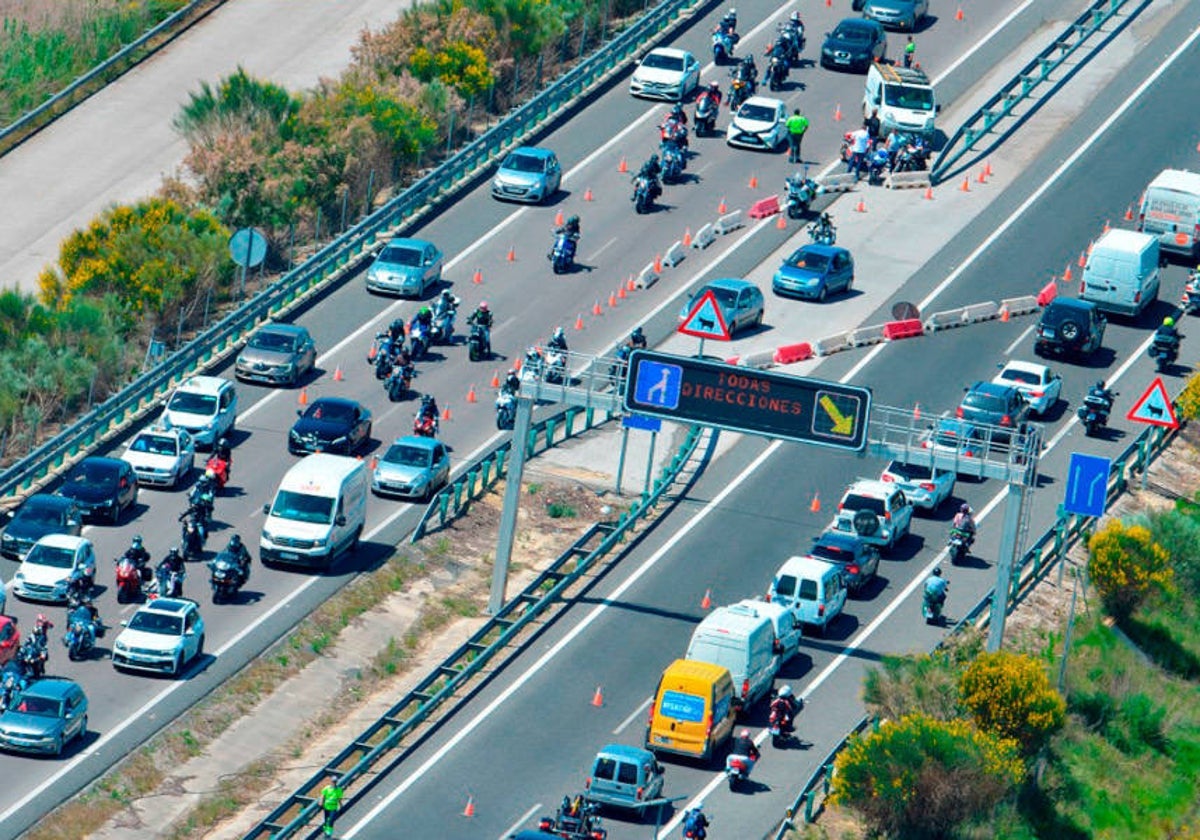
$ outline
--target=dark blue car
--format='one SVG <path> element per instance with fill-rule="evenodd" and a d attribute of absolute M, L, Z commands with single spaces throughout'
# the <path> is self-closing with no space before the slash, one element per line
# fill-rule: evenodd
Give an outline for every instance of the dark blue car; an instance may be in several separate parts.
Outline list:
<path fill-rule="evenodd" d="M 802 246 L 785 259 L 774 274 L 772 288 L 777 295 L 803 298 L 824 302 L 829 294 L 850 291 L 854 278 L 854 263 L 850 252 L 844 248 L 813 243 Z"/>

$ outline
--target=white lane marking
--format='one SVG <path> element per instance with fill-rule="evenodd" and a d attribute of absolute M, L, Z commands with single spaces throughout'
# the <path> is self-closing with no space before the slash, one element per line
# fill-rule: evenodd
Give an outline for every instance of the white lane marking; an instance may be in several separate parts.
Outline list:
<path fill-rule="evenodd" d="M 589 263 L 595 259 L 606 250 L 618 241 L 618 237 L 612 237 L 599 248 L 587 257 Z"/>
<path fill-rule="evenodd" d="M 498 840 L 508 840 L 520 830 L 522 825 L 533 816 L 536 812 L 542 808 L 542 803 L 537 803 L 528 810 L 506 830 L 499 836 Z"/>
<path fill-rule="evenodd" d="M 1037 321 L 1029 325 L 1004 351 L 1004 356 L 1011 356 L 1016 349 L 1037 325 Z"/>
<path fill-rule="evenodd" d="M 343 836 L 349 840 L 376 818 L 461 742 L 471 735 L 480 725 L 489 720 L 494 712 L 602 615 L 616 601 L 633 586 L 681 541 L 713 513 L 724 500 L 735 491 L 782 446 L 782 442 L 774 441 L 740 473 L 710 502 L 690 520 L 681 527 L 657 550 L 648 558 L 601 603 L 596 606 L 535 662 L 509 685 L 478 714 L 459 729 L 432 755 L 385 796 Z"/>
<path fill-rule="evenodd" d="M 612 735 L 618 735 L 638 718 L 643 713 L 653 700 L 653 697 L 647 697 L 625 720 L 612 731 Z"/>

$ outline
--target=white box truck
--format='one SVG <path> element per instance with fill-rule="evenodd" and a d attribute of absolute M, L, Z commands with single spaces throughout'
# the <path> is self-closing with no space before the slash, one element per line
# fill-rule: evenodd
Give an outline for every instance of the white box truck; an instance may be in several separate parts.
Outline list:
<path fill-rule="evenodd" d="M 934 133 L 936 113 L 939 109 L 932 83 L 921 69 L 896 66 L 874 62 L 869 68 L 866 78 L 863 105 L 864 119 L 877 109 L 881 125 L 881 133 L 885 136 L 893 131 L 930 136 Z"/>

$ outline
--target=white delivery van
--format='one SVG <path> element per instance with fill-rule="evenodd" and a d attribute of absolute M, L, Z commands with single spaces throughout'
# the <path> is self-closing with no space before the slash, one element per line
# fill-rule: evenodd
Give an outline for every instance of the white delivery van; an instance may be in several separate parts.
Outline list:
<path fill-rule="evenodd" d="M 1200 259 L 1200 174 L 1184 170 L 1167 169 L 1160 173 L 1148 186 L 1141 200 L 1138 218 L 1138 230 L 1157 237 L 1161 248 L 1165 251 L 1179 254 L 1189 259 Z"/>
<path fill-rule="evenodd" d="M 827 627 L 843 610 L 848 595 L 840 568 L 833 564 L 809 556 L 796 556 L 785 561 L 773 578 L 769 588 L 767 600 L 787 606 L 794 611 L 801 622 L 813 626 L 823 635 Z"/>
<path fill-rule="evenodd" d="M 735 605 L 717 608 L 700 623 L 694 632 L 686 654 L 686 659 L 705 662 L 726 668 L 731 674 L 735 693 L 734 706 L 739 712 L 748 708 L 768 693 L 772 685 L 779 663 L 775 653 L 775 629 L 770 619 L 751 609 Z"/>
<path fill-rule="evenodd" d="M 802 625 L 792 610 L 778 603 L 773 603 L 760 599 L 743 599 L 733 606 L 767 617 L 771 620 L 775 633 L 775 650 L 781 666 L 797 654 L 802 640 Z"/>
<path fill-rule="evenodd" d="M 1148 234 L 1119 229 L 1110 229 L 1094 243 L 1083 270 L 1079 298 L 1092 302 L 1102 311 L 1135 317 L 1158 297 L 1160 285 L 1160 251 L 1158 238 Z"/>
<path fill-rule="evenodd" d="M 264 505 L 266 516 L 260 539 L 260 558 L 264 564 L 273 563 L 327 568 L 342 551 L 355 548 L 364 527 L 369 478 L 365 464 L 358 459 L 323 453 L 308 455 L 295 464 L 283 477 L 272 504 Z"/>
<path fill-rule="evenodd" d="M 881 125 L 881 133 L 885 136 L 893 131 L 928 136 L 934 132 L 936 115 L 938 108 L 933 86 L 923 70 L 873 62 L 868 69 L 863 102 L 864 118 L 870 116 L 873 110 L 877 110 Z"/>

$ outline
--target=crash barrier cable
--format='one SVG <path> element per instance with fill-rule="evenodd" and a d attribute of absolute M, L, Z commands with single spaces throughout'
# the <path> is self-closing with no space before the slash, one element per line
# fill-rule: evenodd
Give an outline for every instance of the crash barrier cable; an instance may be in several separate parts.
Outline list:
<path fill-rule="evenodd" d="M 1096 0 L 1049 45 L 1044 49 L 964 122 L 940 151 L 930 171 L 931 180 L 935 184 L 948 174 L 955 163 L 974 148 L 998 123 L 1010 116 L 1017 105 L 1031 97 L 1033 91 L 1048 81 L 1050 76 L 1079 49 L 1131 0 Z M 1103 41 L 1091 48 L 1095 52 L 1104 46 Z"/>
<path fill-rule="evenodd" d="M 10 124 L 0 128 L 0 149 L 11 143 L 15 146 L 19 139 L 48 123 L 56 116 L 68 110 L 82 100 L 76 96 L 99 78 L 104 80 L 97 90 L 163 47 L 182 29 L 193 24 L 225 3 L 228 0 L 193 0 L 105 60 L 96 65 Z M 153 43 L 161 38 L 161 42 Z"/>
<path fill-rule="evenodd" d="M 376 211 L 321 248 L 314 255 L 223 318 L 0 474 L 0 499 L 9 499 L 31 491 L 150 412 L 169 391 L 187 376 L 215 364 L 236 350 L 252 331 L 267 320 L 282 317 L 342 279 L 381 246 L 383 238 L 418 219 L 473 178 L 492 161 L 555 119 L 562 111 L 624 69 L 632 56 L 681 20 L 685 12 L 698 10 L 715 0 L 664 0 L 595 52 Z"/>
<path fill-rule="evenodd" d="M 320 812 L 319 794 L 331 773 L 339 776 L 347 789 L 358 779 L 374 782 L 378 777 L 371 771 L 379 765 L 398 760 L 403 740 L 421 725 L 436 723 L 435 712 L 475 677 L 499 653 L 511 645 L 524 630 L 562 598 L 565 592 L 624 539 L 631 528 L 652 511 L 696 451 L 705 428 L 692 425 L 672 460 L 661 469 L 650 494 L 640 498 L 614 522 L 597 523 L 518 594 L 400 700 L 329 761 L 243 837 L 247 840 L 290 837 L 303 830 Z M 350 803 L 364 791 L 353 793 Z"/>
<path fill-rule="evenodd" d="M 507 475 L 508 458 L 512 448 L 511 436 L 498 444 L 461 472 L 458 478 L 441 489 L 429 502 L 410 539 L 414 545 L 428 533 L 442 528 L 466 512 L 473 501 L 483 495 L 498 481 Z M 613 415 L 590 408 L 567 407 L 548 417 L 538 420 L 530 430 L 526 449 L 527 457 L 532 457 L 556 445 L 612 419 Z M 583 414 L 583 424 L 577 427 L 575 420 Z M 556 432 L 561 429 L 561 440 L 555 440 Z M 436 526 L 430 523 L 436 518 Z"/>
<path fill-rule="evenodd" d="M 1087 535 L 1095 524 L 1096 518 L 1077 514 L 1061 513 L 1059 517 L 1023 555 L 1011 578 L 1010 612 L 1055 563 L 1065 562 L 1067 554 L 1074 544 Z M 811 775 L 790 806 L 774 836 L 774 840 L 781 840 L 799 824 L 812 822 L 830 788 L 835 760 L 853 737 L 861 733 L 874 719 L 869 715 L 863 717 L 835 747 Z M 1130 473 L 1146 474 L 1150 466 L 1175 437 L 1175 431 L 1152 425 L 1141 434 L 1114 459 L 1108 478 L 1106 500 L 1109 505 L 1126 490 Z M 952 629 L 936 648 L 944 647 L 949 640 L 969 626 L 987 627 L 990 608 L 995 591 L 993 586 Z"/>

